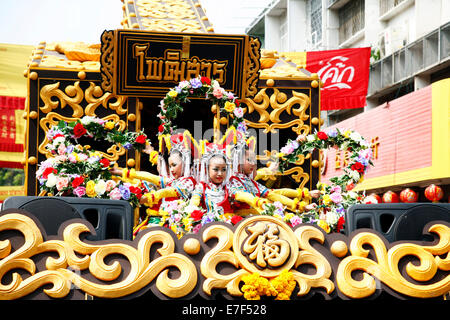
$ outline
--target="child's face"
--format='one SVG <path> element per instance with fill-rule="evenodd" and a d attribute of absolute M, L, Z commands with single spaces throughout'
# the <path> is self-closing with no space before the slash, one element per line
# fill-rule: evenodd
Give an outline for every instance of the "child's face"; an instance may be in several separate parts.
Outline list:
<path fill-rule="evenodd" d="M 175 154 L 170 155 L 168 160 L 169 170 L 169 171 L 174 178 L 177 179 L 181 177 L 182 171 L 182 160 L 179 154 L 175 153 Z"/>
<path fill-rule="evenodd" d="M 246 150 L 245 153 L 243 168 L 243 171 L 245 175 L 249 176 L 253 174 L 255 172 L 256 168 L 256 157 L 254 152 L 250 150 Z"/>
<path fill-rule="evenodd" d="M 208 168 L 208 172 L 210 180 L 215 184 L 221 184 L 224 180 L 226 178 L 227 170 L 226 164 L 225 160 L 221 157 L 214 157 L 210 159 Z"/>

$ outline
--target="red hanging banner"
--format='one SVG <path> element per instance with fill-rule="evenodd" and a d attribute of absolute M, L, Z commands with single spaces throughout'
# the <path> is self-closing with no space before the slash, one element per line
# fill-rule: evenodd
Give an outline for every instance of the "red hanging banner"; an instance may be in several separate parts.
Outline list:
<path fill-rule="evenodd" d="M 23 141 L 18 141 L 19 130 L 16 126 L 18 117 L 17 110 L 24 110 L 25 102 L 25 98 L 19 97 L 0 96 L 0 167 L 18 168 L 22 168 L 23 166 L 20 162 L 16 161 L 17 156 L 23 154 L 24 150 Z"/>
<path fill-rule="evenodd" d="M 317 73 L 324 85 L 321 89 L 321 111 L 342 109 L 361 108 L 365 106 L 369 79 L 370 55 L 370 47 L 363 48 L 356 48 L 321 51 L 315 51 L 307 52 L 306 63 L 306 69 L 312 73 Z"/>

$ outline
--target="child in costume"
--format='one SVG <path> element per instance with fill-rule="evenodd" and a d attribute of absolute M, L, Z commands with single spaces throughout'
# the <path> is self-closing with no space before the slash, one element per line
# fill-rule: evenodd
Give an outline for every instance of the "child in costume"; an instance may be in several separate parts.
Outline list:
<path fill-rule="evenodd" d="M 262 211 L 262 206 L 267 200 L 256 197 L 242 190 L 234 190 L 230 193 L 229 184 L 229 180 L 232 175 L 232 171 L 230 157 L 227 153 L 227 146 L 232 147 L 231 141 L 233 137 L 227 132 L 219 143 L 208 143 L 203 140 L 203 153 L 200 162 L 198 177 L 198 182 L 192 195 L 190 205 L 201 207 L 207 211 L 202 220 L 208 222 L 219 220 L 213 217 L 223 215 L 227 218 L 234 215 L 234 202 L 237 201 L 246 203 L 257 211 Z"/>
<path fill-rule="evenodd" d="M 269 189 L 257 182 L 255 178 L 256 172 L 256 159 L 254 151 L 255 145 L 255 140 L 253 136 L 246 140 L 241 132 L 236 131 L 237 142 L 233 151 L 233 165 L 235 174 L 230 179 L 230 190 L 243 190 L 257 197 L 268 199 L 272 202 L 278 201 L 284 205 L 289 209 L 293 211 L 301 212 L 314 209 L 317 205 L 313 203 L 309 203 L 311 199 L 308 191 L 305 187 L 300 191 L 286 188 L 282 189 Z M 252 210 L 244 205 L 238 211 L 249 212 Z M 294 199 L 289 199 L 292 194 Z"/>
<path fill-rule="evenodd" d="M 135 228 L 134 235 L 148 225 L 150 220 L 153 224 L 157 224 L 161 221 L 161 216 L 168 212 L 167 208 L 171 206 L 171 202 L 181 199 L 188 201 L 196 184 L 196 179 L 192 176 L 191 163 L 191 151 L 195 146 L 192 142 L 193 140 L 189 132 L 187 130 L 182 134 L 160 136 L 160 154 L 155 156 L 153 151 L 150 153 L 151 161 L 158 164 L 160 175 L 156 175 L 145 171 L 136 171 L 133 169 L 115 169 L 113 173 L 122 173 L 122 177 L 128 179 L 137 179 L 150 182 L 157 187 L 157 190 L 151 190 L 142 196 L 140 202 L 148 207 L 146 211 L 147 215 L 146 219 Z M 167 164 L 164 158 L 165 153 L 169 154 Z"/>

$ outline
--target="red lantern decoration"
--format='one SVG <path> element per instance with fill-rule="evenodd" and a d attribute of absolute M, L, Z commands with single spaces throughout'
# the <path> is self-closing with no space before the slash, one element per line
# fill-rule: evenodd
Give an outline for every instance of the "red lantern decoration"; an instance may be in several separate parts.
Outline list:
<path fill-rule="evenodd" d="M 418 194 L 416 192 L 409 188 L 405 188 L 407 189 L 402 190 L 400 194 L 400 201 L 401 201 L 405 203 L 410 203 L 417 202 L 418 198 Z"/>
<path fill-rule="evenodd" d="M 443 191 L 440 187 L 433 184 L 432 184 L 426 188 L 424 194 L 425 192 L 425 197 L 429 200 L 433 202 L 439 202 L 439 200 L 443 198 Z"/>
<path fill-rule="evenodd" d="M 399 198 L 397 194 L 396 193 L 391 191 L 387 191 L 387 192 L 383 194 L 382 201 L 384 203 L 397 203 L 399 202 Z"/>
<path fill-rule="evenodd" d="M 378 194 L 374 193 L 372 193 L 368 196 L 373 197 L 379 202 L 377 203 L 380 203 L 382 202 L 382 199 Z"/>

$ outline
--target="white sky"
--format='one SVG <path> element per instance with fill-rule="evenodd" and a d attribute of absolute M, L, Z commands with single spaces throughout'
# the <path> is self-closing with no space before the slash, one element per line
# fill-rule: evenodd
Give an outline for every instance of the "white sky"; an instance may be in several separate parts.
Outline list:
<path fill-rule="evenodd" d="M 0 0 L 0 43 L 35 45 L 42 41 L 50 42 L 55 41 L 83 41 L 89 43 L 99 43 L 101 34 L 105 30 L 119 29 L 122 18 L 122 0 L 117 0 Z M 269 0 L 200 0 L 217 33 L 245 33 L 245 27 L 250 23 L 260 10 L 247 7 L 264 6 Z"/>

